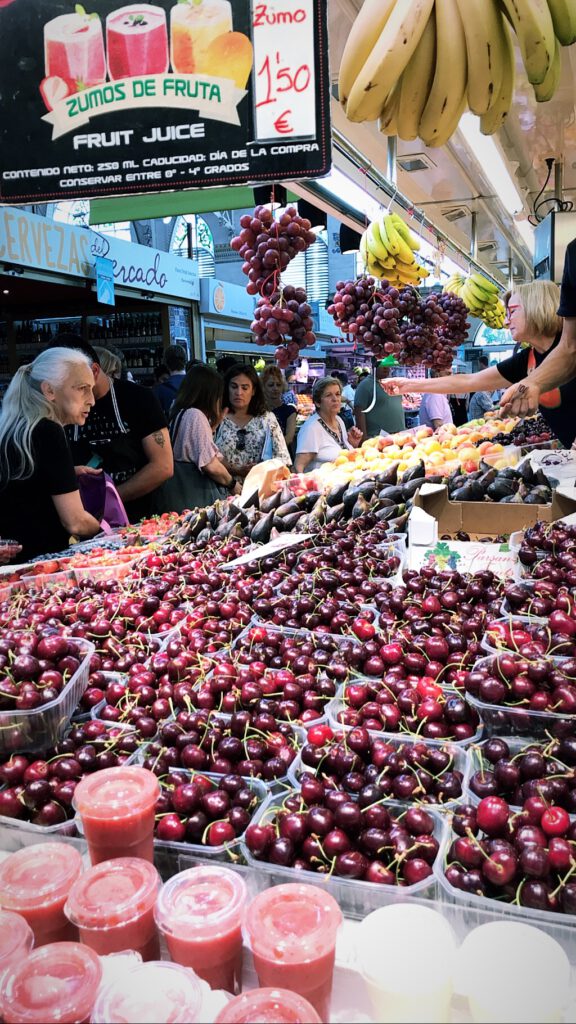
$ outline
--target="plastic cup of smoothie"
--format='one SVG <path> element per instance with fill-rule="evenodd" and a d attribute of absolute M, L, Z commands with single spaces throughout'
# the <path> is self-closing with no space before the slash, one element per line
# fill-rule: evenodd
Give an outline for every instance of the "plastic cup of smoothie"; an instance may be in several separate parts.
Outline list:
<path fill-rule="evenodd" d="M 155 775 L 146 769 L 138 766 L 122 766 L 102 770 L 86 776 L 79 782 L 74 793 L 73 804 L 80 817 L 83 832 L 87 841 L 92 865 L 117 857 L 139 857 L 153 863 L 153 836 L 156 802 L 160 792 L 160 785 Z"/>
<path fill-rule="evenodd" d="M 247 895 L 244 880 L 236 873 L 220 866 L 202 866 L 183 871 L 169 879 L 159 894 L 155 913 L 157 926 L 164 937 L 172 960 L 193 970 L 214 989 L 236 992 L 240 990 L 242 967 L 242 924 Z"/>
<path fill-rule="evenodd" d="M 34 944 L 34 934 L 27 922 L 21 915 L 10 911 L 0 911 L 0 983 L 7 969 L 13 965 L 23 960 L 30 952 Z"/>
<path fill-rule="evenodd" d="M 83 870 L 82 857 L 74 847 L 62 842 L 36 844 L 11 853 L 0 865 L 0 908 L 14 911 L 24 917 L 33 932 L 36 947 L 53 942 L 74 941 L 78 937 L 76 928 L 69 922 L 64 913 L 64 905 L 71 887 Z"/>
<path fill-rule="evenodd" d="M 92 1024 L 139 1024 L 153 1020 L 157 1024 L 194 1024 L 198 1021 L 202 1003 L 202 992 L 200 983 L 194 972 L 177 964 L 161 961 L 155 961 L 134 966 L 102 988 L 95 1003 L 91 1020 Z"/>
<path fill-rule="evenodd" d="M 374 1019 L 384 1024 L 391 1022 L 406 1024 L 417 1021 L 427 1024 L 443 1024 L 450 1019 L 453 971 L 456 952 L 456 940 L 451 927 L 438 911 L 418 905 L 399 903 L 380 908 L 368 915 L 360 925 L 357 940 L 357 959 L 375 1010 Z"/>
<path fill-rule="evenodd" d="M 72 888 L 64 909 L 66 916 L 78 929 L 80 941 L 102 956 L 131 949 L 139 953 L 143 960 L 156 960 L 160 958 L 159 938 L 154 919 L 154 908 L 161 883 L 157 870 L 153 865 L 143 859 L 127 857 L 106 861 L 92 867 L 79 877 Z"/>
<path fill-rule="evenodd" d="M 321 1019 L 312 1005 L 303 997 L 291 991 L 275 988 L 260 988 L 242 994 L 232 999 L 220 1012 L 215 1019 L 215 1024 L 252 1024 L 255 1020 L 261 1024 L 322 1024 Z"/>
<path fill-rule="evenodd" d="M 102 969 L 99 958 L 92 950 L 78 943 L 62 941 L 32 951 L 24 961 L 8 970 L 0 987 L 0 1017 L 8 1024 L 77 1024 L 83 1024 L 90 1020 L 102 976 Z"/>
<path fill-rule="evenodd" d="M 332 896 L 318 887 L 305 884 L 290 883 L 272 887 L 256 896 L 247 911 L 246 925 L 260 986 L 288 989 L 301 995 L 310 1002 L 323 1021 L 329 1020 L 337 932 L 342 920 L 340 908 Z"/>
<path fill-rule="evenodd" d="M 168 40 L 165 10 L 157 5 L 142 3 L 135 3 L 113 10 L 106 19 L 106 30 L 109 74 L 112 80 L 144 75 L 165 74 L 168 70 L 169 63 Z"/>

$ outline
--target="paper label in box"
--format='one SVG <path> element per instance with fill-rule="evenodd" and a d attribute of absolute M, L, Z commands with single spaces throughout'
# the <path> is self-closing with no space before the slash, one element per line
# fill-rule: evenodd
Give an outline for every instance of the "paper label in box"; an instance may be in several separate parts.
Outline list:
<path fill-rule="evenodd" d="M 409 550 L 409 565 L 411 569 L 419 569 L 423 566 L 435 568 L 439 571 L 452 570 L 473 573 L 486 570 L 493 571 L 499 578 L 508 578 L 513 572 L 516 561 L 515 554 L 510 551 L 508 544 L 501 545 L 484 543 L 441 541 L 432 547 L 414 547 Z"/>

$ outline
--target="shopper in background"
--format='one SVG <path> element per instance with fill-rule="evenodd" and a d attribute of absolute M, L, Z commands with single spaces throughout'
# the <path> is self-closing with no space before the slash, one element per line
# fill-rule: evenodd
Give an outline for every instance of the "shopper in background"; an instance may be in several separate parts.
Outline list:
<path fill-rule="evenodd" d="M 288 466 L 291 460 L 280 426 L 275 415 L 266 409 L 266 403 L 260 380 L 254 368 L 248 364 L 234 364 L 225 375 L 225 401 L 228 407 L 228 412 L 219 427 L 216 436 L 216 444 L 223 457 L 223 463 L 233 477 L 244 479 L 254 465 L 271 458 L 278 458 Z"/>
<path fill-rule="evenodd" d="M 83 426 L 94 404 L 94 377 L 89 359 L 80 352 L 54 347 L 42 352 L 33 362 L 17 370 L 6 392 L 0 416 L 0 534 L 15 540 L 22 546 L 21 561 L 27 561 L 36 556 L 60 551 L 68 547 L 71 535 L 90 538 L 100 531 L 99 521 L 83 509 L 74 463 L 64 429 L 65 425 Z"/>
<path fill-rule="evenodd" d="M 297 379 L 295 370 L 288 370 L 286 373 L 286 389 L 283 395 L 283 402 L 288 405 L 294 405 L 297 409 Z"/>
<path fill-rule="evenodd" d="M 216 360 L 216 367 L 218 374 L 219 372 L 224 379 L 229 369 L 238 364 L 238 358 L 231 355 L 223 355 Z"/>
<path fill-rule="evenodd" d="M 102 371 L 112 378 L 117 380 L 121 379 L 122 371 L 122 361 L 119 355 L 109 349 L 99 346 L 94 346 L 94 351 L 97 353 Z"/>
<path fill-rule="evenodd" d="M 569 447 L 545 412 L 546 405 L 542 398 L 552 390 L 560 388 L 562 406 L 573 399 L 572 383 L 576 377 L 576 238 L 569 243 L 566 250 L 559 304 L 557 308 L 558 317 L 563 319 L 560 338 L 556 337 L 546 350 L 534 348 L 542 356 L 533 370 L 529 367 L 523 379 L 514 381 L 501 397 L 502 414 L 525 416 L 540 410 L 558 437 Z M 518 315 L 513 308 L 516 303 L 516 294 L 522 290 L 517 288 L 509 300 L 508 308 L 513 316 Z M 517 325 L 510 319 L 510 331 Z"/>
<path fill-rule="evenodd" d="M 167 347 L 163 352 L 164 362 L 170 372 L 168 379 L 155 385 L 154 392 L 166 417 L 170 415 L 171 407 L 178 392 L 185 379 L 187 356 L 186 350 L 180 345 L 175 344 Z"/>
<path fill-rule="evenodd" d="M 173 474 L 173 459 L 166 419 L 157 400 L 149 389 L 129 381 L 114 381 L 102 371 L 97 355 L 93 348 L 79 336 L 64 334 L 57 337 L 66 348 L 80 350 L 90 359 L 94 376 L 94 395 L 96 402 L 86 423 L 69 430 L 72 451 L 76 464 L 95 463 L 113 478 L 131 523 L 155 513 L 155 490 Z"/>
<path fill-rule="evenodd" d="M 344 402 L 347 402 L 353 410 L 355 393 L 358 382 L 358 378 L 353 382 L 348 382 L 348 375 L 343 372 L 344 380 L 341 374 L 340 378 L 343 383 L 342 397 Z"/>
<path fill-rule="evenodd" d="M 475 374 L 454 375 L 449 379 L 431 379 L 414 381 L 404 378 L 395 378 L 388 383 L 402 393 L 410 390 L 429 393 L 493 391 L 532 376 L 532 367 L 542 366 L 559 347 L 563 321 L 557 313 L 559 297 L 559 287 L 550 281 L 538 280 L 517 287 L 506 299 L 507 320 L 513 340 L 526 346 L 512 356 Z M 540 412 L 554 433 L 566 448 L 570 448 L 576 436 L 576 418 L 573 413 L 576 403 L 576 379 L 545 394 L 538 391 Z"/>
<path fill-rule="evenodd" d="M 274 365 L 267 365 L 260 375 L 262 387 L 268 410 L 274 413 L 279 423 L 289 451 L 295 439 L 297 415 L 296 405 L 285 404 L 282 400 L 285 384 L 283 376 L 279 368 Z"/>
<path fill-rule="evenodd" d="M 478 391 L 469 395 L 468 406 L 468 413 L 467 420 L 473 420 L 483 418 L 487 413 L 493 410 L 494 405 L 492 392 L 488 391 Z M 480 356 L 478 362 L 479 372 L 488 368 L 489 362 L 487 356 Z"/>
<path fill-rule="evenodd" d="M 443 378 L 446 391 L 442 393 L 423 394 L 419 411 L 419 424 L 430 427 L 436 431 L 441 425 L 453 423 L 452 414 L 446 394 L 451 388 L 446 378 L 450 376 L 450 382 L 454 379 L 449 370 L 438 370 L 433 372 L 432 376 L 434 380 Z"/>
<path fill-rule="evenodd" d="M 376 378 L 371 374 L 360 381 L 355 391 L 354 404 L 354 410 L 356 425 L 362 433 L 365 439 L 376 436 L 382 431 L 391 434 L 405 429 L 405 417 L 402 405 L 402 398 L 388 395 L 382 385 L 383 381 L 389 377 L 390 371 L 389 367 L 378 365 L 375 372 Z"/>
<path fill-rule="evenodd" d="M 342 402 L 342 389 L 341 382 L 335 378 L 328 376 L 317 381 L 314 385 L 312 395 L 316 411 L 304 423 L 300 429 L 297 440 L 296 456 L 294 466 L 297 473 L 313 471 L 325 463 L 334 461 L 344 450 L 350 450 L 358 446 L 362 438 L 361 430 L 353 426 L 347 433 L 343 420 L 339 414 Z"/>
<path fill-rule="evenodd" d="M 224 466 L 220 453 L 214 442 L 213 434 L 223 418 L 224 381 L 217 371 L 205 365 L 196 365 L 186 374 L 172 407 L 170 422 L 170 434 L 174 456 L 174 475 L 161 486 L 157 504 L 158 512 L 173 511 L 180 513 L 186 509 L 207 506 L 219 498 L 227 497 L 231 493 L 238 494 L 241 490 L 239 483 Z"/>
<path fill-rule="evenodd" d="M 161 363 L 156 366 L 154 370 L 155 384 L 161 384 L 167 381 L 171 373 L 165 363 Z"/>

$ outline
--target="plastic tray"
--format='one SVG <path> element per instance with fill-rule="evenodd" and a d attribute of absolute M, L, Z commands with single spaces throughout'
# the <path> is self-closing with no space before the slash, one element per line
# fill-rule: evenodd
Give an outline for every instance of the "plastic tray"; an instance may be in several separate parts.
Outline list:
<path fill-rule="evenodd" d="M 430 810 L 443 810 L 451 808 L 461 803 L 468 793 L 468 785 L 471 772 L 471 761 L 468 750 L 450 741 L 442 741 L 423 739 L 409 735 L 370 733 L 382 739 L 385 734 L 386 741 L 395 747 L 418 742 L 425 743 L 426 747 L 447 749 L 453 759 L 451 770 L 460 771 L 463 775 L 461 796 L 441 804 L 429 803 L 417 800 L 405 801 L 390 797 L 384 797 L 380 802 L 387 805 L 392 802 L 407 808 L 416 804 L 421 804 Z M 303 763 L 300 752 L 289 768 L 288 775 L 291 784 L 296 788 L 300 788 L 300 776 L 304 773 L 318 774 L 318 770 Z M 356 799 L 355 795 L 350 794 L 350 799 Z"/>
<path fill-rule="evenodd" d="M 330 703 L 328 711 L 328 721 L 332 728 L 337 731 L 349 732 L 355 726 L 348 726 L 338 721 L 337 716 L 339 712 L 345 709 L 346 704 L 343 698 L 347 684 L 343 683 L 339 688 L 335 697 Z M 372 737 L 381 737 L 403 739 L 416 741 L 431 742 L 428 738 L 422 735 L 414 733 L 399 731 L 394 733 L 382 731 L 368 730 Z M 483 736 L 483 716 L 480 714 L 480 723 L 474 735 L 468 739 L 458 741 L 447 739 L 441 742 L 451 743 L 460 748 L 464 749 L 474 743 L 478 742 Z M 448 687 L 443 687 L 443 693 L 451 695 L 464 697 L 467 702 L 472 705 L 469 695 Z M 473 705 L 479 714 L 479 709 Z"/>
<path fill-rule="evenodd" d="M 313 884 L 323 887 L 334 896 L 344 913 L 357 918 L 361 918 L 381 905 L 384 897 L 401 893 L 404 898 L 411 895 L 433 899 L 438 891 L 438 881 L 434 871 L 428 878 L 411 886 L 400 887 L 343 878 L 333 875 L 329 878 L 318 873 L 306 870 L 298 870 L 273 864 L 254 858 L 246 846 L 245 842 L 241 841 L 240 845 L 247 864 L 251 867 L 267 876 L 270 885 L 288 882 L 299 882 Z M 435 823 L 434 836 L 438 839 L 441 851 L 448 829 L 447 820 L 428 807 Z M 390 802 L 386 807 L 398 816 L 406 812 L 406 805 Z M 270 809 L 269 805 L 260 809 L 254 820 L 255 823 L 260 823 Z"/>
<path fill-rule="evenodd" d="M 327 708 L 335 698 L 330 698 L 325 701 L 323 713 L 316 718 L 303 722 L 299 719 L 290 720 L 286 719 L 282 719 L 276 716 L 278 721 L 288 721 L 289 724 L 305 729 L 311 728 L 313 726 L 326 723 L 328 720 Z M 203 680 L 198 680 L 192 688 L 194 692 L 198 692 L 203 685 L 210 680 L 214 670 L 213 669 L 208 672 Z M 280 669 L 267 667 L 266 671 L 267 675 L 272 675 L 283 670 Z M 271 695 L 264 694 L 262 700 L 275 699 Z M 230 658 L 230 652 L 223 652 L 221 657 L 225 655 Z M 221 712 L 215 707 L 216 714 L 226 714 L 226 712 Z M 240 705 L 237 710 L 242 710 Z"/>
<path fill-rule="evenodd" d="M 468 780 L 467 796 L 470 803 L 477 805 L 482 798 L 476 795 L 469 787 L 469 782 L 472 775 L 483 767 L 486 770 L 493 770 L 489 762 L 484 762 L 482 756 L 483 743 L 479 743 L 468 750 L 470 769 Z M 513 736 L 500 736 L 498 737 L 508 744 L 512 755 L 517 754 L 529 744 L 536 742 L 527 737 Z M 541 746 L 544 748 L 549 745 L 549 737 L 541 740 Z M 558 762 L 559 767 L 562 763 L 551 754 L 548 759 Z M 510 807 L 521 810 L 521 805 L 509 803 Z M 569 766 L 564 766 L 567 772 L 571 770 Z"/>
<path fill-rule="evenodd" d="M 546 625 L 548 618 L 526 615 L 519 613 L 507 614 L 500 618 L 491 620 L 495 623 L 504 623 L 508 624 L 515 623 L 537 625 Z M 485 633 L 481 640 L 481 647 L 491 655 L 495 655 L 506 653 L 519 654 L 519 652 L 513 648 L 503 647 L 495 647 L 491 645 Z M 546 654 L 541 656 L 558 664 L 574 657 L 569 655 L 559 656 Z"/>
<path fill-rule="evenodd" d="M 242 852 L 240 848 L 241 835 L 233 842 L 219 846 L 212 846 L 182 842 L 170 842 L 154 838 L 154 860 L 162 876 L 166 878 L 178 872 L 180 857 L 190 855 L 213 861 L 220 861 L 238 863 L 238 859 L 242 857 Z M 251 817 L 251 822 L 255 820 L 256 815 L 268 807 L 274 798 L 266 784 L 260 780 L 253 778 L 245 779 L 245 785 L 254 792 L 258 799 L 258 805 Z M 171 775 L 181 775 L 183 780 L 190 781 L 196 776 L 200 775 L 218 784 L 222 777 L 218 774 L 206 772 L 199 772 L 183 769 L 172 769 Z"/>
<path fill-rule="evenodd" d="M 23 750 L 38 751 L 55 745 L 61 737 L 81 697 L 88 685 L 91 658 L 95 649 L 94 645 L 83 638 L 71 637 L 66 638 L 77 642 L 82 658 L 79 667 L 70 678 L 56 699 L 49 703 L 37 708 L 22 711 L 12 710 L 0 711 L 0 758 L 7 758 L 10 754 Z"/>
<path fill-rule="evenodd" d="M 576 715 L 561 714 L 545 711 L 532 711 L 524 707 L 510 707 L 504 704 L 498 705 L 488 704 L 467 692 L 466 699 L 479 713 L 483 721 L 487 738 L 494 735 L 516 735 L 536 739 L 550 734 L 555 735 L 553 728 L 563 722 L 573 722 L 573 733 L 576 733 Z M 478 660 L 474 665 L 472 669 L 485 668 L 494 656 L 494 653 Z"/>

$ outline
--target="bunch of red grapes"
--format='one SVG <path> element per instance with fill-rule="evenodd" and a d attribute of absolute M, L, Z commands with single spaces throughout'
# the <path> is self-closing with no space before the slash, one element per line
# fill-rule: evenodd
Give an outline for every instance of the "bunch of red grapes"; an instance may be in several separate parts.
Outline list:
<path fill-rule="evenodd" d="M 249 279 L 246 289 L 249 295 L 260 295 L 252 327 L 258 344 L 280 343 L 275 353 L 276 361 L 281 368 L 286 368 L 298 355 L 301 347 L 314 345 L 316 341 L 305 289 L 292 287 L 282 290 L 280 276 L 290 261 L 316 241 L 316 236 L 308 219 L 301 217 L 294 206 L 288 206 L 276 221 L 269 206 L 258 205 L 252 215 L 243 215 L 240 220 L 241 233 L 230 241 L 231 246 L 244 260 L 242 269 Z"/>
<path fill-rule="evenodd" d="M 454 350 L 465 341 L 468 328 L 465 305 L 458 296 L 447 293 L 441 295 L 433 293 L 422 300 L 414 289 L 408 286 L 398 290 L 384 279 L 377 281 L 371 277 L 364 275 L 354 280 L 337 282 L 334 300 L 327 310 L 344 333 L 359 341 L 378 358 L 389 355 L 395 356 L 402 365 L 425 365 L 434 369 L 447 369 L 451 366 Z"/>

